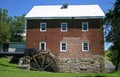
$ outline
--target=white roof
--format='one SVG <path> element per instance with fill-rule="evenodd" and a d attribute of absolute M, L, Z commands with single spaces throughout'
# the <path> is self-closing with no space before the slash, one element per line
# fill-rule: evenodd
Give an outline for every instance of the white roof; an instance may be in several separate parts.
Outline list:
<path fill-rule="evenodd" d="M 65 9 L 60 8 L 64 5 L 47 5 L 45 6 L 34 6 L 28 13 L 25 17 L 27 19 L 57 19 L 72 18 L 77 18 L 75 19 L 79 18 L 77 19 L 88 18 L 101 18 L 105 16 L 104 12 L 102 10 L 99 6 L 100 5 L 67 5 L 69 6 Z"/>

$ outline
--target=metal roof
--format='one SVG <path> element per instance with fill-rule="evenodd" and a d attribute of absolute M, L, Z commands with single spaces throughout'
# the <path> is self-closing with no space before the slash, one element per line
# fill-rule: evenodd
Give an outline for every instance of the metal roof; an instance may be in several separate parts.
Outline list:
<path fill-rule="evenodd" d="M 62 8 L 63 5 L 48 5 L 44 6 L 34 6 L 28 13 L 25 17 L 27 19 L 62 19 L 69 18 L 67 19 L 72 18 L 77 18 L 75 19 L 79 18 L 77 19 L 88 18 L 103 18 L 105 15 L 101 8 L 100 9 L 99 5 L 68 5 L 68 7 L 66 8 Z"/>

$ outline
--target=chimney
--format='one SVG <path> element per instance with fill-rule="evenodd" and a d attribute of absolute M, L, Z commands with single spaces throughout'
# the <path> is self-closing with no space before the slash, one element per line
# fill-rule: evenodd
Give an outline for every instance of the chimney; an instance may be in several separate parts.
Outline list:
<path fill-rule="evenodd" d="M 67 9 L 68 8 L 68 4 L 66 3 L 67 4 L 63 4 L 61 8 L 62 9 Z"/>

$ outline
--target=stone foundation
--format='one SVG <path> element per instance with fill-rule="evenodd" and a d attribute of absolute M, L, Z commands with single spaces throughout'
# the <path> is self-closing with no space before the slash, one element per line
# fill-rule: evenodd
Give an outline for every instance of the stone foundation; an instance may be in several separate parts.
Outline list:
<path fill-rule="evenodd" d="M 97 73 L 105 71 L 104 70 L 104 57 L 100 56 L 94 56 L 90 58 L 59 58 L 57 64 L 58 62 L 59 71 L 62 72 L 80 72 L 93 73 Z"/>

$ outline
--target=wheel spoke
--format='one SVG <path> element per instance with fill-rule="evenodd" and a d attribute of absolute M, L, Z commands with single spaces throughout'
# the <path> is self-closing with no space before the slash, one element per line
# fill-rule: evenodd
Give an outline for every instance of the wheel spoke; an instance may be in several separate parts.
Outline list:
<path fill-rule="evenodd" d="M 49 63 L 44 67 L 44 70 L 49 67 L 53 65 L 54 63 L 52 59 L 53 58 L 47 57 L 46 61 Z"/>
<path fill-rule="evenodd" d="M 44 70 L 53 64 L 49 64 L 47 65 L 43 68 Z"/>
<path fill-rule="evenodd" d="M 41 69 L 38 62 L 37 62 L 36 58 L 33 58 L 35 62 L 39 69 L 40 71 Z"/>
<path fill-rule="evenodd" d="M 41 67 L 42 69 L 45 63 L 46 57 L 45 55 L 42 61 Z"/>

